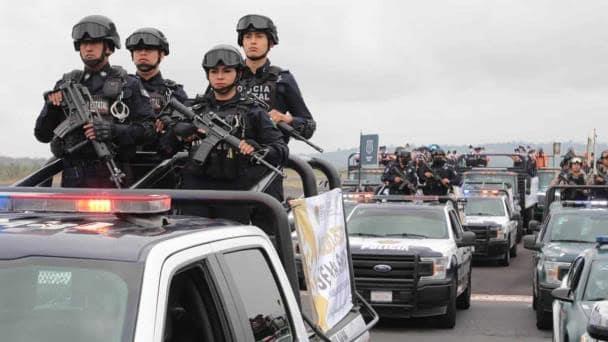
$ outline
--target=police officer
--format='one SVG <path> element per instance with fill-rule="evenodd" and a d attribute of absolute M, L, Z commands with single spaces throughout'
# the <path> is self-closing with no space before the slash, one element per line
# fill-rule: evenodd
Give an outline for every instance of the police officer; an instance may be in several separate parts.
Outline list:
<path fill-rule="evenodd" d="M 259 182 L 269 172 L 264 166 L 253 163 L 250 154 L 257 152 L 265 154 L 265 160 L 279 167 L 287 160 L 289 151 L 281 133 L 274 125 L 266 112 L 257 101 L 237 90 L 237 85 L 245 64 L 238 50 L 230 45 L 218 45 L 207 52 L 204 56 L 202 64 L 212 91 L 196 98 L 191 105 L 196 114 L 207 115 L 213 112 L 234 129 L 230 133 L 240 139 L 240 145 L 238 149 L 221 142 L 215 147 L 202 165 L 192 160 L 188 161 L 182 171 L 182 189 L 247 190 Z M 179 140 L 190 144 L 191 153 L 195 152 L 197 147 L 196 142 L 190 143 L 193 139 L 204 138 L 204 132 L 194 132 L 183 126 L 191 124 L 179 122 L 173 127 L 167 137 L 173 137 L 174 152 L 179 149 Z M 227 217 L 249 223 L 249 212 L 217 207 L 212 209 L 193 206 L 184 209 L 184 213 L 193 213 L 212 216 Z"/>
<path fill-rule="evenodd" d="M 601 154 L 596 167 L 598 172 L 590 178 L 589 183 L 595 185 L 606 185 L 608 178 L 608 150 L 604 150 Z"/>
<path fill-rule="evenodd" d="M 398 148 L 395 152 L 396 160 L 389 162 L 385 169 L 381 179 L 387 186 L 391 195 L 412 195 L 416 194 L 418 181 L 415 168 L 413 164 L 410 152 L 402 148 Z"/>
<path fill-rule="evenodd" d="M 447 195 L 452 186 L 459 184 L 459 178 L 454 168 L 446 163 L 446 157 L 445 152 L 439 148 L 432 151 L 432 165 L 430 166 L 424 162 L 418 170 L 418 175 L 420 182 L 424 184 L 422 188 L 424 195 L 437 195 L 442 196 Z"/>
<path fill-rule="evenodd" d="M 551 183 L 551 185 L 586 185 L 586 176 L 582 169 L 583 163 L 582 159 L 578 157 L 572 157 L 569 161 L 569 168 L 568 172 L 561 172 Z M 576 190 L 568 189 L 563 192 L 562 198 L 569 200 L 583 200 L 587 199 L 586 194 L 581 190 Z"/>
<path fill-rule="evenodd" d="M 84 139 L 95 140 L 115 146 L 115 159 L 118 165 L 126 175 L 122 185 L 128 185 L 131 177 L 128 161 L 134 156 L 137 146 L 145 143 L 154 138 L 153 113 L 147 96 L 140 91 L 141 85 L 137 79 L 128 75 L 124 69 L 118 66 L 110 66 L 109 57 L 120 45 L 120 39 L 114 23 L 108 17 L 93 14 L 82 19 L 72 28 L 72 36 L 75 50 L 79 52 L 84 65 L 84 70 L 77 70 L 64 74 L 62 78 L 55 86 L 55 90 L 64 82 L 76 82 L 86 87 L 92 95 L 91 110 L 99 113 L 103 119 L 87 123 L 81 129 L 76 129 L 61 139 L 54 136 L 53 130 L 67 118 L 63 108 L 64 101 L 60 91 L 53 91 L 45 95 L 45 104 L 36 122 L 35 135 L 38 140 L 45 143 L 51 142 L 51 149 L 54 155 L 63 159 L 64 165 L 61 184 L 65 187 L 114 187 L 114 183 L 110 180 L 110 173 L 106 166 L 97 156 L 91 144 L 80 144 Z M 74 151 L 75 146 L 84 146 Z"/>
<path fill-rule="evenodd" d="M 151 105 L 155 112 L 157 117 L 155 124 L 157 132 L 161 132 L 164 128 L 165 124 L 170 122 L 167 114 L 161 118 L 161 113 L 172 96 L 182 103 L 186 101 L 188 97 L 184 90 L 182 85 L 163 77 L 160 71 L 160 63 L 169 53 L 169 44 L 164 34 L 159 30 L 155 28 L 141 28 L 132 33 L 126 40 L 126 47 L 131 53 L 131 58 L 137 69 L 136 74 L 143 87 L 143 92 L 149 95 Z"/>

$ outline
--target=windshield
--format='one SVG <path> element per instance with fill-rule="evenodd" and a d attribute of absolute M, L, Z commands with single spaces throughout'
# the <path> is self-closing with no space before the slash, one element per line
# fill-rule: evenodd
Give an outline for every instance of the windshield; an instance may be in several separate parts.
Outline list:
<path fill-rule="evenodd" d="M 437 210 L 416 210 L 400 208 L 365 208 L 357 207 L 348 220 L 348 227 L 349 235 L 354 236 L 401 237 L 424 238 L 436 238 L 440 239 L 448 237 L 446 219 L 443 211 Z"/>
<path fill-rule="evenodd" d="M 464 182 L 466 187 L 466 183 L 474 182 L 497 183 L 505 183 L 509 185 L 511 189 L 517 189 L 513 186 L 516 185 L 516 175 L 494 174 L 489 174 L 469 173 L 465 173 L 464 178 Z"/>
<path fill-rule="evenodd" d="M 548 189 L 549 185 L 554 178 L 556 177 L 557 173 L 555 172 L 538 172 L 539 184 L 539 190 L 544 191 Z"/>
<path fill-rule="evenodd" d="M 361 173 L 361 183 L 382 184 L 381 178 L 384 170 L 377 169 L 373 169 L 367 170 L 363 169 Z M 348 179 L 352 181 L 359 181 L 359 170 L 351 170 L 348 175 Z"/>
<path fill-rule="evenodd" d="M 576 242 L 580 242 L 595 243 L 597 236 L 608 234 L 608 213 L 596 213 L 582 212 L 580 213 L 570 213 L 556 214 L 552 216 L 548 224 L 548 229 L 550 232 L 550 237 L 549 241 Z"/>
<path fill-rule="evenodd" d="M 0 261 L 0 329 L 4 341 L 35 341 L 56 342 L 79 341 L 119 342 L 132 340 L 138 299 L 142 267 L 135 263 L 49 258 L 26 258 L 19 261 Z"/>
<path fill-rule="evenodd" d="M 505 216 L 505 210 L 502 199 L 494 197 L 496 198 L 468 198 L 465 207 L 465 216 Z"/>
<path fill-rule="evenodd" d="M 598 301 L 608 299 L 608 260 L 595 260 L 592 264 L 583 298 L 583 300 L 590 301 Z"/>

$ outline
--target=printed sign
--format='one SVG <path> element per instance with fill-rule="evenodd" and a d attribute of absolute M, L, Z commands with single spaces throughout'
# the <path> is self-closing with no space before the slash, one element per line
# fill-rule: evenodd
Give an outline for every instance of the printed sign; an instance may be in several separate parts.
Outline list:
<path fill-rule="evenodd" d="M 361 167 L 378 167 L 378 160 L 379 136 L 376 134 L 371 134 L 369 135 L 361 135 L 360 142 L 360 159 Z"/>
<path fill-rule="evenodd" d="M 347 246 L 347 238 L 341 189 L 335 189 L 317 196 L 290 201 L 294 214 L 301 256 L 307 287 L 310 292 L 316 324 L 325 332 L 329 330 L 344 318 L 353 307 L 351 282 Z"/>

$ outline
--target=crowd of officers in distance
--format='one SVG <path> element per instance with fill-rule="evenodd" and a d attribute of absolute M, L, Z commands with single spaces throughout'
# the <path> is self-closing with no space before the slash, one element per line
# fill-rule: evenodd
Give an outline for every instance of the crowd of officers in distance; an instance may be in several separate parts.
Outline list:
<path fill-rule="evenodd" d="M 267 54 L 279 43 L 278 32 L 272 20 L 266 16 L 250 14 L 240 18 L 237 23 L 235 39 L 245 54 L 245 60 L 238 48 L 230 45 L 218 45 L 207 51 L 202 58 L 202 68 L 210 86 L 199 95 L 191 99 L 179 83 L 164 77 L 160 70 L 161 62 L 170 55 L 170 45 L 166 36 L 157 28 L 141 28 L 129 35 L 125 42 L 136 70 L 136 74 L 130 74 L 121 67 L 110 64 L 109 59 L 114 52 L 121 47 L 121 41 L 115 24 L 109 18 L 99 15 L 87 16 L 73 26 L 72 33 L 74 48 L 85 66 L 64 74 L 51 91 L 44 93 L 45 104 L 35 123 L 35 136 L 40 142 L 49 143 L 53 154 L 63 160 L 61 187 L 111 188 L 115 186 L 110 179 L 110 172 L 99 159 L 89 143 L 74 151 L 85 139 L 102 141 L 113 147 L 114 159 L 124 173 L 123 186 L 128 188 L 140 175 L 134 175 L 129 165 L 137 151 L 155 151 L 159 155 L 167 158 L 180 151 L 189 151 L 191 155 L 205 138 L 205 132 L 180 115 L 167 104 L 174 98 L 200 115 L 214 114 L 230 126 L 230 134 L 241 140 L 238 148 L 220 142 L 213 149 L 204 163 L 187 162 L 178 178 L 178 187 L 186 189 L 248 190 L 265 175 L 265 167 L 251 160 L 252 153 L 263 155 L 265 160 L 280 168 L 288 159 L 288 136 L 277 128 L 277 123 L 284 122 L 305 138 L 310 138 L 316 130 L 316 124 L 303 99 L 295 79 L 289 71 L 271 64 Z M 66 105 L 59 87 L 66 82 L 75 82 L 86 87 L 91 95 L 90 110 L 100 114 L 101 119 L 86 123 L 83 127 L 60 139 L 53 132 L 67 118 Z M 266 192 L 283 201 L 282 180 L 278 176 Z"/>
<path fill-rule="evenodd" d="M 558 175 L 552 180 L 551 185 L 607 185 L 608 175 L 608 150 L 602 151 L 598 159 L 594 161 L 592 156 L 589 158 L 578 156 L 573 149 L 570 149 L 564 156 L 560 164 L 561 169 Z"/>
<path fill-rule="evenodd" d="M 386 146 L 380 146 L 379 151 L 379 161 L 385 168 L 381 179 L 389 195 L 413 195 L 421 192 L 425 195 L 432 195 L 445 196 L 451 192 L 453 186 L 462 186 L 462 176 L 457 171 L 457 166 L 476 167 L 487 167 L 490 158 L 485 153 L 485 148 L 480 146 L 474 147 L 470 144 L 468 153 L 463 155 L 458 154 L 455 150 L 446 152 L 437 145 L 419 147 L 410 151 L 407 147 L 397 147 L 392 155 L 387 152 Z M 538 168 L 547 167 L 547 158 L 542 149 L 536 150 L 527 146 L 518 146 L 512 155 L 513 167 L 523 167 L 530 176 L 535 176 Z"/>

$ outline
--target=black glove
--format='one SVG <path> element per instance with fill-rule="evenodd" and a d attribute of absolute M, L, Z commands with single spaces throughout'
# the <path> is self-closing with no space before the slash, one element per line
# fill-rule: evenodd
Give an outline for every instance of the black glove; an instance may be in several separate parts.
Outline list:
<path fill-rule="evenodd" d="M 177 137 L 184 139 L 189 137 L 196 133 L 196 128 L 193 124 L 186 122 L 179 122 L 174 125 L 173 130 L 173 131 Z"/>
<path fill-rule="evenodd" d="M 102 120 L 94 120 L 93 123 L 93 127 L 95 134 L 96 140 L 101 141 L 111 141 L 113 137 L 113 128 L 114 130 L 113 123 Z"/>
<path fill-rule="evenodd" d="M 170 115 L 161 115 L 158 119 L 163 125 L 165 129 L 169 128 L 170 127 L 174 124 L 174 120 L 172 119 Z"/>

